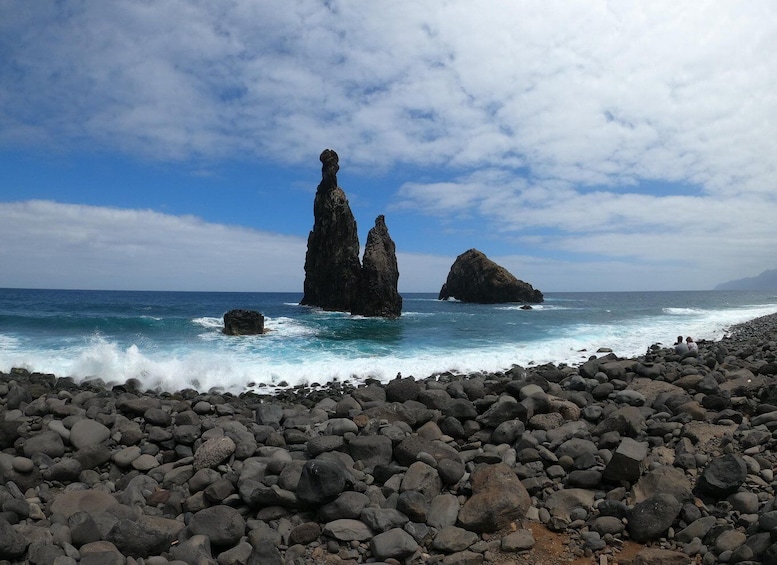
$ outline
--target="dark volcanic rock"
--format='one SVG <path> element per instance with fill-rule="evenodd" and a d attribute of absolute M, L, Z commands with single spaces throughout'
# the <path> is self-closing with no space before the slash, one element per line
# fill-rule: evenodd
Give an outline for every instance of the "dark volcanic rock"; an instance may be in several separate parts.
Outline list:
<path fill-rule="evenodd" d="M 300 500 L 311 505 L 318 505 L 334 500 L 344 489 L 346 485 L 345 471 L 342 466 L 332 461 L 318 460 L 309 460 L 304 464 L 297 488 L 297 495 Z"/>
<path fill-rule="evenodd" d="M 439 296 L 440 301 L 455 297 L 458 301 L 490 304 L 512 302 L 520 302 L 541 303 L 544 299 L 542 293 L 527 283 L 519 280 L 505 269 L 487 258 L 483 253 L 475 249 L 471 249 L 457 257 L 451 268 L 446 281 L 441 290 Z"/>
<path fill-rule="evenodd" d="M 636 505 L 628 515 L 628 525 L 629 533 L 633 540 L 642 543 L 657 539 L 671 526 L 681 510 L 681 505 L 674 496 L 666 494 L 657 494 Z"/>
<path fill-rule="evenodd" d="M 389 318 L 395 318 L 401 316 L 402 299 L 397 290 L 399 274 L 394 243 L 390 236 L 386 226 L 384 216 L 380 215 L 376 218 L 374 227 L 369 231 L 362 264 L 358 288 L 352 310 L 352 314 L 367 316 L 379 316 Z"/>
<path fill-rule="evenodd" d="M 733 454 L 727 454 L 712 460 L 708 467 L 705 469 L 698 483 L 698 487 L 703 493 L 714 497 L 723 498 L 737 491 L 738 487 L 743 484 L 747 476 L 747 466 L 743 459 L 737 455 Z"/>
<path fill-rule="evenodd" d="M 304 294 L 301 304 L 320 307 L 326 310 L 341 311 L 350 311 L 360 276 L 359 249 L 357 226 L 344 191 L 337 185 L 336 175 L 339 169 L 339 160 L 335 151 L 326 148 L 320 155 L 322 166 L 322 180 L 318 186 L 314 202 L 314 226 L 309 236 L 305 264 Z"/>
<path fill-rule="evenodd" d="M 234 309 L 224 314 L 224 328 L 223 333 L 227 335 L 255 335 L 264 333 L 264 316 L 257 311 L 241 309 Z"/>
<path fill-rule="evenodd" d="M 466 501 L 458 515 L 458 520 L 461 526 L 471 531 L 478 532 L 493 532 L 505 527 L 513 521 L 522 519 L 531 505 L 531 500 L 522 483 L 506 464 L 498 464 L 479 467 L 471 476 L 473 496 Z"/>

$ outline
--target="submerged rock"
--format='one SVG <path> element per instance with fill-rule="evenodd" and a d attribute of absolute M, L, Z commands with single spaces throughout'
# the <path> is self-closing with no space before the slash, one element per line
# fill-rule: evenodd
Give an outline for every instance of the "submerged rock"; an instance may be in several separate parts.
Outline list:
<path fill-rule="evenodd" d="M 439 294 L 439 300 L 454 298 L 462 302 L 489 304 L 515 302 L 541 303 L 544 299 L 542 293 L 527 283 L 519 280 L 505 269 L 489 259 L 481 252 L 476 249 L 471 249 L 457 257 L 451 268 L 446 281 L 443 285 Z"/>

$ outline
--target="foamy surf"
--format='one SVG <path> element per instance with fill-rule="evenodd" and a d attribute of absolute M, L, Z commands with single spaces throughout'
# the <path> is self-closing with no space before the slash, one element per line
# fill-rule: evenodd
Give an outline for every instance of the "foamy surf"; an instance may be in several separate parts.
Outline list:
<path fill-rule="evenodd" d="M 421 378 L 443 372 L 466 373 L 503 371 L 515 364 L 526 366 L 545 363 L 579 364 L 604 346 L 623 358 L 643 354 L 652 343 L 672 344 L 677 334 L 698 339 L 720 339 L 732 325 L 777 311 L 775 301 L 763 295 L 699 293 L 579 293 L 549 296 L 547 302 L 527 312 L 514 305 L 476 305 L 438 301 L 433 294 L 404 298 L 410 309 L 398 320 L 367 319 L 298 305 L 299 295 L 198 293 L 70 293 L 62 290 L 58 303 L 63 305 L 48 324 L 39 324 L 41 313 L 20 308 L 16 299 L 4 299 L 0 289 L 0 371 L 18 367 L 81 379 L 98 378 L 113 385 L 137 378 L 146 388 L 166 390 L 215 388 L 236 393 L 250 389 L 271 391 L 288 386 L 335 381 L 361 382 L 368 377 L 386 381 L 399 374 Z M 267 333 L 259 336 L 224 336 L 222 313 L 236 306 L 263 311 Z M 94 313 L 76 301 L 85 297 L 100 307 Z M 151 313 L 136 303 L 148 300 L 155 305 Z M 126 312 L 142 311 L 137 324 Z M 35 291 L 29 291 L 28 304 L 36 305 Z"/>

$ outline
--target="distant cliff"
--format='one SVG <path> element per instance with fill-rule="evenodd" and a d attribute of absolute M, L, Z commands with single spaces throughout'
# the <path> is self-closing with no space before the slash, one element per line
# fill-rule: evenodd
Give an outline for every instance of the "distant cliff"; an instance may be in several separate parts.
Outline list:
<path fill-rule="evenodd" d="M 754 277 L 744 278 L 726 282 L 717 285 L 713 290 L 777 290 L 777 269 L 765 271 Z"/>

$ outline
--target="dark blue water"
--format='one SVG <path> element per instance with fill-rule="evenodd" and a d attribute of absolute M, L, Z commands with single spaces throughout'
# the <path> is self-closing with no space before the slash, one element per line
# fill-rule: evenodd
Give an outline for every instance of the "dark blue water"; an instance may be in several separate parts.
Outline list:
<path fill-rule="evenodd" d="M 420 378 L 448 370 L 463 372 L 504 370 L 515 364 L 582 361 L 600 347 L 609 347 L 622 356 L 641 354 L 654 342 L 672 343 L 677 335 L 691 335 L 698 339 L 719 339 L 730 325 L 777 311 L 777 295 L 773 292 L 731 291 L 599 293 L 550 293 L 543 304 L 524 311 L 517 305 L 477 305 L 438 301 L 433 294 L 405 294 L 403 316 L 397 320 L 368 319 L 298 306 L 300 293 L 221 293 L 28 290 L 0 289 L 0 370 L 21 367 L 80 379 L 98 377 L 113 383 L 136 377 L 148 386 L 172 390 L 191 386 L 203 390 L 215 387 L 239 392 L 251 384 L 265 384 L 358 380 L 369 376 L 387 380 L 399 373 Z M 237 307 L 264 312 L 268 335 L 232 338 L 221 334 L 223 313 Z"/>

